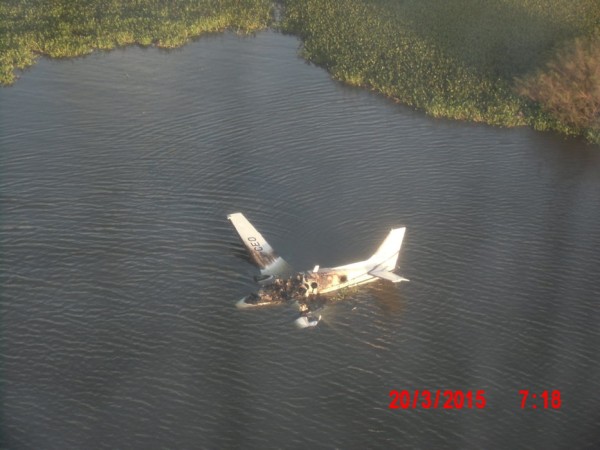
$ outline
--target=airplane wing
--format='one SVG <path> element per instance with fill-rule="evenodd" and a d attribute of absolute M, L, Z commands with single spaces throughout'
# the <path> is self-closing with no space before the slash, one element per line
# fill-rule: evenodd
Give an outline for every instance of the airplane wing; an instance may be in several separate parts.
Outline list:
<path fill-rule="evenodd" d="M 233 213 L 227 217 L 232 223 L 249 253 L 252 260 L 260 269 L 262 275 L 281 275 L 287 273 L 291 273 L 292 269 L 287 262 L 277 255 L 271 246 L 246 218 L 242 213 Z"/>

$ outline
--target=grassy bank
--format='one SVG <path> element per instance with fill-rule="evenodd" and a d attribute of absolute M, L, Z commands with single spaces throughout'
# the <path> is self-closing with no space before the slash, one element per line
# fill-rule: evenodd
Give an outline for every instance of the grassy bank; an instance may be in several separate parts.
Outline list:
<path fill-rule="evenodd" d="M 303 57 L 325 68 L 336 78 L 354 85 L 372 88 L 403 103 L 424 110 L 434 116 L 481 122 L 503 126 L 528 125 L 541 130 L 550 129 L 573 135 L 583 135 L 600 144 L 600 1 L 593 0 L 280 0 L 285 9 L 281 29 L 298 35 L 303 40 Z M 202 33 L 232 29 L 242 32 L 250 32 L 266 28 L 271 22 L 271 0 L 1 0 L 0 5 L 0 84 L 12 84 L 18 70 L 30 66 L 38 55 L 69 57 L 129 44 L 175 47 Z"/>
<path fill-rule="evenodd" d="M 0 84 L 11 84 L 15 79 L 15 69 L 22 69 L 32 65 L 39 54 L 54 57 L 69 57 L 87 54 L 96 49 L 109 49 L 127 44 L 154 45 L 168 48 L 182 45 L 192 37 L 205 33 L 233 29 L 244 33 L 263 29 L 271 23 L 271 1 L 266 0 L 32 0 L 1 0 L 0 5 Z"/>
<path fill-rule="evenodd" d="M 586 135 L 591 141 L 600 142 L 600 82 L 599 59 L 594 59 L 600 46 L 600 39 L 594 40 L 594 30 L 600 26 L 600 1 L 591 0 L 284 0 L 285 11 L 282 29 L 300 36 L 303 42 L 303 57 L 324 67 L 336 78 L 354 85 L 370 87 L 403 103 L 426 111 L 435 116 L 482 122 L 504 126 L 529 125 L 541 130 L 550 129 L 573 135 Z M 567 98 L 585 97 L 565 114 L 565 101 L 557 101 L 556 97 Z M 577 87 L 570 83 L 574 79 L 581 80 Z M 571 67 L 571 73 L 565 73 L 565 67 Z"/>

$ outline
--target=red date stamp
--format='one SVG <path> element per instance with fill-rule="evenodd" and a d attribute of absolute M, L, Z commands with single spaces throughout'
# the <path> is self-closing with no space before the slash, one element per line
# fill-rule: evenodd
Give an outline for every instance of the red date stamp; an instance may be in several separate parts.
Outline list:
<path fill-rule="evenodd" d="M 419 408 L 428 409 L 436 409 L 440 408 L 445 409 L 472 409 L 474 408 L 481 409 L 485 408 L 486 403 L 485 390 L 468 391 L 456 390 L 441 390 L 439 389 L 434 391 L 425 389 L 412 391 L 406 390 L 391 390 L 389 395 L 392 399 L 389 405 L 389 409 L 415 409 Z"/>

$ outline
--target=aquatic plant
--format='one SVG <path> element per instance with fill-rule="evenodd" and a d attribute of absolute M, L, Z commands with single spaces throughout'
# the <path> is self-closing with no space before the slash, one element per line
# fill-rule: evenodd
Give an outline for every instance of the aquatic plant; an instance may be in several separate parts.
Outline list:
<path fill-rule="evenodd" d="M 204 33 L 232 29 L 238 32 L 247 33 L 266 28 L 271 22 L 271 2 L 266 0 L 132 0 L 124 2 L 119 0 L 1 0 L 0 5 L 0 84 L 11 84 L 15 78 L 15 69 L 22 69 L 33 64 L 38 54 L 54 57 L 69 57 L 87 54 L 96 49 L 109 49 L 127 44 L 151 45 L 166 48 L 180 46 L 193 37 Z"/>
<path fill-rule="evenodd" d="M 284 19 L 281 25 L 282 31 L 299 35 L 303 42 L 302 54 L 307 60 L 324 67 L 337 79 L 355 85 L 371 88 L 408 105 L 421 109 L 434 116 L 482 122 L 503 126 L 530 125 L 538 129 L 552 129 L 572 134 L 579 133 L 578 128 L 566 122 L 515 90 L 515 79 L 543 66 L 552 56 L 558 44 L 578 36 L 591 34 L 600 21 L 600 3 L 595 0 L 403 0 L 284 0 Z"/>
<path fill-rule="evenodd" d="M 599 57 L 584 53 L 577 43 L 594 34 L 600 25 L 600 2 L 596 0 L 280 0 L 284 11 L 280 30 L 298 35 L 303 41 L 302 54 L 306 59 L 327 69 L 335 78 L 354 85 L 367 87 L 435 116 L 482 122 L 502 126 L 529 125 L 541 130 L 550 129 L 569 134 L 583 134 L 595 142 L 600 142 L 595 104 L 581 100 L 567 84 L 582 77 L 597 85 L 597 78 L 579 73 Z M 0 4 L 0 83 L 9 84 L 15 80 L 15 71 L 33 64 L 37 56 L 65 57 L 83 55 L 97 49 L 108 49 L 128 44 L 151 45 L 168 48 L 178 46 L 203 33 L 232 29 L 245 34 L 265 28 L 272 23 L 271 0 L 86 0 L 3 0 Z M 565 42 L 575 43 L 564 47 Z"/>

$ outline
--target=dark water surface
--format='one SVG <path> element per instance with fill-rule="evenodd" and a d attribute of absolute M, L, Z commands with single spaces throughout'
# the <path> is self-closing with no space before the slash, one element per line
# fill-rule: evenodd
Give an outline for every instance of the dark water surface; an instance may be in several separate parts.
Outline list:
<path fill-rule="evenodd" d="M 298 40 L 267 31 L 252 38 L 212 35 L 175 51 L 129 48 L 66 61 L 42 60 L 11 88 L 0 89 L 0 349 L 2 402 L 1 447 L 10 449 L 167 448 L 288 448 L 557 449 L 600 448 L 600 149 L 583 143 L 525 129 L 505 129 L 432 119 L 365 91 L 342 86 L 297 57 Z M 322 323 L 314 330 L 295 330 L 291 308 L 239 312 L 233 303 L 252 289 L 255 269 L 248 264 L 225 214 L 242 210 L 284 258 L 302 269 L 346 263 L 369 255 L 392 226 L 408 226 L 399 272 L 413 281 L 395 287 L 377 282 L 326 308 Z M 432 389 L 485 390 L 485 409 L 388 409 L 390 389 Z M 520 391 L 561 390 L 561 409 L 545 409 L 539 398 L 522 411 Z"/>

